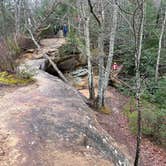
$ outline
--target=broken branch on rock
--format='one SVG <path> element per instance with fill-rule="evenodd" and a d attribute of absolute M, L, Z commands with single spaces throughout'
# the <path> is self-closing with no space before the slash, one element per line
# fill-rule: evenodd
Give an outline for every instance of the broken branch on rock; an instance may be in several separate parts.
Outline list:
<path fill-rule="evenodd" d="M 47 54 L 46 55 L 45 53 L 43 57 L 49 60 L 50 63 L 58 74 L 63 81 L 67 83 L 68 81 L 60 70 L 59 70 L 57 66 L 51 59 Z"/>

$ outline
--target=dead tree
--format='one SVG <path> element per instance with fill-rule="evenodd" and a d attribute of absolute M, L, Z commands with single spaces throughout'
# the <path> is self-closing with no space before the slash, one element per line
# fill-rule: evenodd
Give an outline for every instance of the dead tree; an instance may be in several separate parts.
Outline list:
<path fill-rule="evenodd" d="M 63 74 L 58 68 L 57 66 L 46 53 L 45 55 L 44 53 L 43 57 L 47 59 L 53 67 L 54 69 L 58 74 L 63 81 L 67 83 L 68 81 Z M 38 50 L 40 50 L 41 47 L 35 38 L 31 30 L 27 25 L 26 28 L 28 31 L 31 37 L 31 38 Z"/>

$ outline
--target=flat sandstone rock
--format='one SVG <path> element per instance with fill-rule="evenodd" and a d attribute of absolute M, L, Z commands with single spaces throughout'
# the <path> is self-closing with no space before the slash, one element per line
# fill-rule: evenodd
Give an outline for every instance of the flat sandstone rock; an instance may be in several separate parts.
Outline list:
<path fill-rule="evenodd" d="M 36 83 L 26 87 L 22 87 L 11 93 L 6 94 L 0 101 L 0 145 L 1 149 L 0 158 L 0 165 L 3 166 L 7 165 L 18 166 L 38 166 L 36 165 L 45 166 L 62 166 L 70 165 L 74 166 L 78 165 L 77 160 L 85 164 L 81 165 L 111 165 L 111 162 L 116 163 L 118 165 L 129 165 L 128 161 L 124 155 L 113 145 L 117 145 L 98 124 L 95 118 L 94 112 L 86 105 L 78 92 L 72 87 L 64 83 L 59 79 L 41 71 L 36 77 Z M 67 158 L 66 165 L 65 164 L 63 159 Z"/>
<path fill-rule="evenodd" d="M 42 59 L 40 60 L 32 60 L 26 61 L 32 70 L 37 70 L 34 77 L 37 81 L 35 83 L 27 86 L 18 88 L 14 91 L 5 94 L 1 96 L 0 105 L 0 166 L 79 166 L 102 166 L 121 165 L 125 166 L 130 165 L 129 157 L 125 152 L 125 156 L 119 149 L 117 144 L 101 127 L 97 121 L 95 113 L 87 106 L 84 99 L 78 91 L 69 85 L 64 83 L 59 79 L 39 69 L 44 69 L 44 67 L 40 67 L 46 65 L 46 61 Z M 46 44 L 50 45 L 55 43 L 54 39 L 50 40 L 42 40 L 42 45 Z"/>

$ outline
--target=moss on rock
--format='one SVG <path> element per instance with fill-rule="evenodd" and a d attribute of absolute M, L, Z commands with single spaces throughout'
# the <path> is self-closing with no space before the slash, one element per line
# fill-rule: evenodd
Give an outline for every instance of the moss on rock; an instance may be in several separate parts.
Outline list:
<path fill-rule="evenodd" d="M 26 85 L 34 81 L 33 80 L 32 78 L 25 79 L 18 76 L 14 74 L 10 74 L 7 72 L 0 72 L 0 84 L 11 85 Z"/>

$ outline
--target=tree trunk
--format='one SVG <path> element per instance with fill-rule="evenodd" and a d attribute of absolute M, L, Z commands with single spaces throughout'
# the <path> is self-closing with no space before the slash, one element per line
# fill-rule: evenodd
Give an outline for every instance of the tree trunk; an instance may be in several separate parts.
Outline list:
<path fill-rule="evenodd" d="M 89 22 L 90 18 L 88 16 L 85 20 L 85 37 L 86 53 L 88 61 L 88 78 L 89 94 L 89 98 L 93 100 L 94 99 L 95 99 L 94 83 L 93 78 L 93 70 L 91 60 L 90 44 L 89 28 Z"/>
<path fill-rule="evenodd" d="M 100 32 L 98 41 L 99 55 L 99 77 L 98 88 L 97 103 L 97 108 L 100 109 L 103 107 L 104 107 L 104 86 L 103 82 L 104 76 L 104 69 L 105 71 L 104 64 L 104 49 L 103 45 L 104 37 L 103 28 L 101 28 L 101 32 Z"/>
<path fill-rule="evenodd" d="M 21 17 L 20 19 L 21 15 L 21 0 L 16 0 L 15 5 L 15 29 L 16 37 L 19 35 L 20 31 L 20 21 Z"/>
<path fill-rule="evenodd" d="M 38 49 L 40 49 L 40 46 L 36 40 L 30 28 L 26 27 L 25 27 L 28 31 L 30 35 L 32 40 L 37 48 Z"/>
<path fill-rule="evenodd" d="M 141 5 L 140 7 L 141 13 L 139 17 L 140 19 L 140 24 L 138 30 L 139 28 L 136 44 L 136 49 L 135 60 L 136 76 L 136 109 L 138 114 L 137 121 L 137 139 L 136 154 L 134 164 L 134 166 L 138 166 L 139 165 L 139 161 L 141 149 L 141 140 L 142 126 L 141 128 L 142 118 L 140 104 L 140 93 L 141 87 L 140 70 L 140 62 L 142 46 L 143 33 L 144 21 L 144 0 L 143 0 Z"/>
<path fill-rule="evenodd" d="M 164 19 L 162 25 L 162 27 L 159 40 L 158 54 L 157 59 L 156 67 L 155 78 L 156 83 L 158 79 L 158 73 L 160 60 L 161 48 L 162 40 L 164 32 L 166 21 L 166 10 L 165 13 Z"/>
<path fill-rule="evenodd" d="M 107 64 L 105 72 L 104 87 L 104 91 L 105 91 L 108 85 L 108 83 L 110 75 L 112 63 L 114 51 L 114 46 L 116 31 L 117 25 L 117 21 L 118 17 L 117 19 L 118 13 L 118 7 L 115 3 L 114 1 L 113 8 L 114 8 L 113 11 L 112 25 L 110 35 L 110 40 L 109 53 L 108 57 Z"/>

